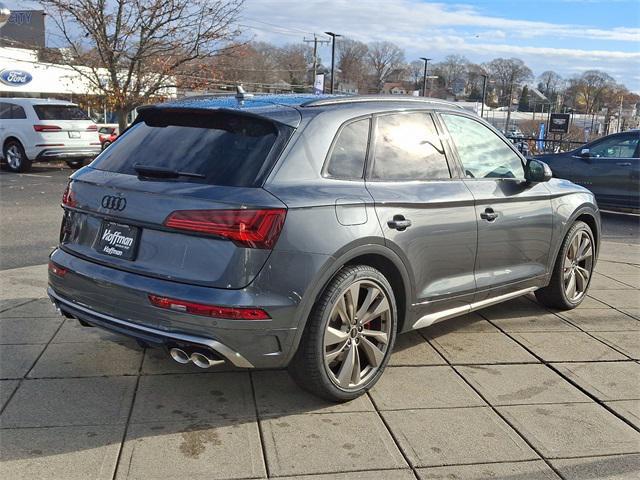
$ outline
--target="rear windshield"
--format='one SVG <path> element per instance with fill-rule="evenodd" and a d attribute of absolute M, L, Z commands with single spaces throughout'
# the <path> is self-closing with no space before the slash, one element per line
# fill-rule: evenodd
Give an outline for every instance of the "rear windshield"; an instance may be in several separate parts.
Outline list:
<path fill-rule="evenodd" d="M 259 185 L 269 171 L 291 129 L 264 119 L 224 112 L 191 112 L 186 113 L 146 112 L 140 116 L 139 120 L 93 162 L 92 168 L 137 176 L 134 166 L 153 167 L 200 175 L 204 178 L 181 176 L 179 181 L 225 186 L 250 187 Z"/>
<path fill-rule="evenodd" d="M 33 107 L 37 115 L 40 120 L 90 120 L 86 113 L 76 106 L 68 105 L 34 105 Z"/>

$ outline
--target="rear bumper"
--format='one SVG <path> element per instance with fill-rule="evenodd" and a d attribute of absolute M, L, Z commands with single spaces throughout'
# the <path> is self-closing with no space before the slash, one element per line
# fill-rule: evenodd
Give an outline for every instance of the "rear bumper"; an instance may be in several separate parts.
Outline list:
<path fill-rule="evenodd" d="M 168 346 L 178 341 L 205 346 L 237 366 L 261 368 L 280 368 L 286 366 L 297 345 L 296 341 L 299 324 L 299 296 L 273 290 L 278 283 L 269 281 L 271 289 L 267 290 L 256 282 L 248 287 L 238 290 L 195 286 L 123 271 L 88 261 L 56 248 L 51 255 L 51 260 L 68 271 L 62 278 L 49 272 L 49 295 L 62 311 L 88 323 L 139 339 L 155 346 Z M 230 320 L 194 315 L 155 307 L 148 301 L 149 294 L 214 305 L 263 308 L 271 315 L 271 320 Z"/>
<path fill-rule="evenodd" d="M 36 155 L 35 160 L 38 161 L 61 160 L 76 160 L 86 158 L 93 158 L 101 152 L 101 145 L 72 148 L 47 148 L 41 151 Z"/>
<path fill-rule="evenodd" d="M 77 304 L 55 293 L 53 289 L 49 286 L 48 294 L 52 302 L 64 313 L 87 323 L 152 344 L 159 346 L 167 346 L 181 344 L 186 344 L 192 346 L 198 346 L 212 351 L 239 368 L 254 368 L 254 366 L 239 353 L 216 340 L 199 336 L 190 335 L 173 332 L 166 332 L 153 328 L 140 325 L 97 312 L 91 309 Z"/>

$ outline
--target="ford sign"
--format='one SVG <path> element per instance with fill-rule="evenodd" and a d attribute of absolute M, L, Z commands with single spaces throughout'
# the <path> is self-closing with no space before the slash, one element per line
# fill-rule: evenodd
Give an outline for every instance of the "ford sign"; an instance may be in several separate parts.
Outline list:
<path fill-rule="evenodd" d="M 28 84 L 32 79 L 32 75 L 26 71 L 18 70 L 13 70 L 8 69 L 0 71 L 0 82 L 6 85 L 11 86 L 20 86 Z"/>

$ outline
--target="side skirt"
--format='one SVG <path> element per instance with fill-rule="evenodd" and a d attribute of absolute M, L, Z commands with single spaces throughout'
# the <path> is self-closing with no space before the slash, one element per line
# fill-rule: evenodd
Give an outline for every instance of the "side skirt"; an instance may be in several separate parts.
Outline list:
<path fill-rule="evenodd" d="M 417 329 L 426 327 L 438 322 L 452 318 L 499 303 L 521 296 L 534 291 L 538 289 L 538 287 L 528 287 L 530 288 L 523 289 L 472 303 L 465 306 L 457 307 L 426 315 L 420 318 L 413 324 L 412 328 Z"/>

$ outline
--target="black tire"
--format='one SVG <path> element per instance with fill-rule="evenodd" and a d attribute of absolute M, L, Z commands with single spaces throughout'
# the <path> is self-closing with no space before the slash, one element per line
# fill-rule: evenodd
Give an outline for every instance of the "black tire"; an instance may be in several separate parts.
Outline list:
<path fill-rule="evenodd" d="M 572 226 L 567 233 L 557 256 L 551 278 L 548 286 L 535 291 L 535 296 L 540 303 L 548 307 L 561 310 L 570 310 L 576 308 L 585 298 L 593 273 L 593 269 L 595 265 L 596 246 L 592 230 L 587 224 L 581 221 L 577 221 Z M 582 265 L 582 268 L 589 271 L 589 276 L 585 286 L 583 294 L 577 299 L 573 300 L 568 297 L 565 286 L 565 260 L 572 243 L 578 235 L 587 234 L 591 244 L 592 255 L 590 265 Z"/>
<path fill-rule="evenodd" d="M 66 161 L 68 167 L 75 170 L 80 168 L 84 166 L 85 162 L 85 158 L 80 160 L 70 160 Z"/>
<path fill-rule="evenodd" d="M 340 402 L 351 400 L 365 393 L 376 383 L 382 374 L 392 352 L 396 336 L 397 322 L 397 309 L 394 294 L 391 286 L 383 274 L 374 268 L 366 265 L 344 266 L 329 283 L 315 304 L 309 318 L 298 349 L 289 366 L 289 372 L 296 382 L 304 389 L 318 396 L 331 401 Z M 332 320 L 331 315 L 334 308 L 340 300 L 346 298 L 348 288 L 359 282 L 357 306 L 353 310 L 359 314 L 364 311 L 362 316 L 371 311 L 376 311 L 386 298 L 388 308 L 383 315 L 368 317 L 374 319 L 361 325 L 358 316 L 354 314 L 354 322 L 351 327 L 344 321 L 343 328 L 350 329 L 351 333 L 346 332 L 348 345 L 337 346 L 334 351 L 342 350 L 341 355 L 348 356 L 353 348 L 358 361 L 357 377 L 363 374 L 362 383 L 348 388 L 343 388 L 336 383 L 339 375 L 330 372 L 331 366 L 325 364 L 325 355 L 328 353 L 325 346 L 325 331 Z M 372 332 L 376 325 L 380 325 L 380 331 L 384 329 L 386 341 L 378 344 L 383 356 L 378 357 L 376 367 L 372 366 L 368 352 L 370 344 L 367 340 L 379 341 L 377 337 L 367 337 L 367 332 Z M 363 304 L 369 300 L 368 292 L 372 292 L 373 301 L 369 301 L 370 309 L 364 309 Z M 360 368 L 363 364 L 368 364 L 361 372 Z M 378 297 L 374 292 L 379 289 Z M 362 336 L 356 338 L 350 334 Z"/>
<path fill-rule="evenodd" d="M 111 145 L 112 142 L 108 141 L 105 141 L 102 145 L 102 150 L 104 150 L 110 145 Z"/>
<path fill-rule="evenodd" d="M 3 157 L 9 170 L 16 173 L 23 173 L 31 170 L 32 162 L 27 156 L 22 145 L 18 140 L 12 139 L 6 141 L 3 147 Z"/>

